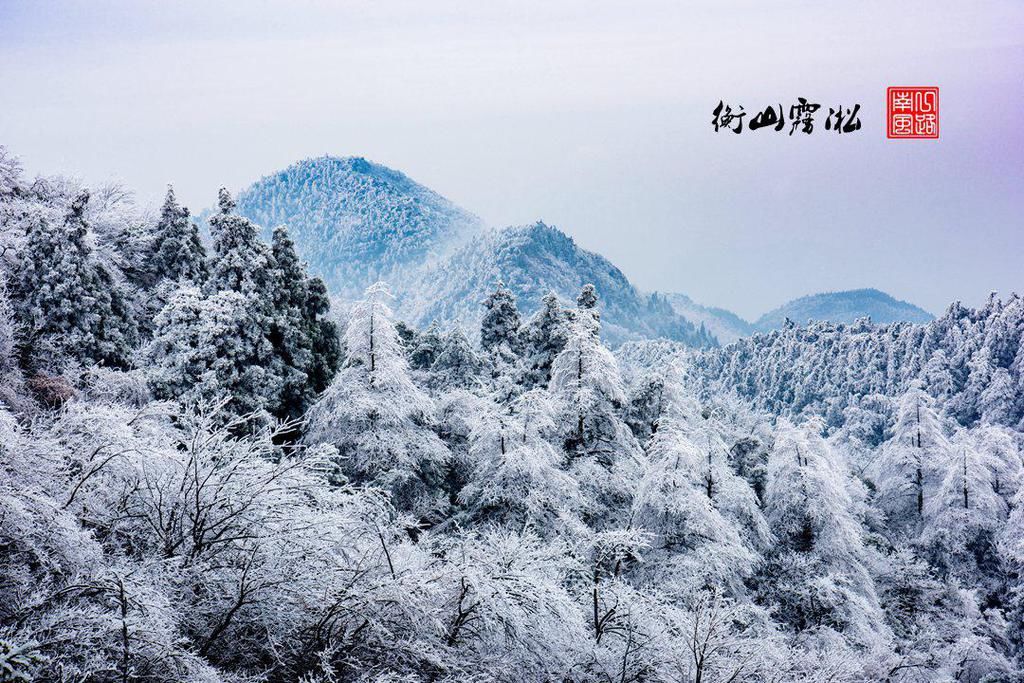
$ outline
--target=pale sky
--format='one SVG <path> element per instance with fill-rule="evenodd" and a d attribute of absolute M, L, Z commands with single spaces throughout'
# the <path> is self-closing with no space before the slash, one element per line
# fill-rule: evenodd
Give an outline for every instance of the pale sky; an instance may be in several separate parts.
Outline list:
<path fill-rule="evenodd" d="M 990 290 L 1024 292 L 1024 2 L 654 2 L 441 2 L 370 0 L 343 2 L 82 1 L 0 0 L 0 139 L 32 173 L 69 173 L 91 183 L 121 179 L 146 202 L 157 202 L 168 181 L 195 211 L 213 204 L 219 185 L 238 189 L 301 158 L 325 154 L 360 155 L 400 170 L 497 226 L 545 219 L 612 260 L 641 288 L 681 292 L 752 318 L 793 297 L 819 291 L 875 286 L 939 314 L 953 298 L 979 304 Z M 751 110 L 775 103 L 788 107 L 799 95 L 828 106 L 861 104 L 862 130 L 853 134 L 713 133 L 710 114 L 720 98 Z M 941 140 L 892 142 L 885 138 L 884 97 L 888 85 L 940 86 Z"/>

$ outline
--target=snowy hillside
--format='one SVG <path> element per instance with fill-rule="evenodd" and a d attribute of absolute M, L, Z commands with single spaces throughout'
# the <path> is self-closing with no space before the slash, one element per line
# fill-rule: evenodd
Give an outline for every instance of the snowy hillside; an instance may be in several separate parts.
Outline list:
<path fill-rule="evenodd" d="M 846 291 L 821 293 L 799 298 L 786 303 L 760 317 L 756 322 L 751 323 L 725 309 L 701 305 L 684 294 L 672 293 L 664 295 L 675 311 L 695 324 L 702 325 L 724 345 L 754 334 L 782 328 L 787 318 L 800 325 L 806 324 L 809 320 L 837 323 L 852 323 L 860 318 L 869 317 L 874 323 L 883 324 L 895 322 L 927 323 L 934 318 L 930 313 L 910 303 L 898 300 L 888 294 L 876 289 L 862 289 Z"/>
<path fill-rule="evenodd" d="M 480 303 L 500 279 L 514 291 L 524 312 L 538 308 L 542 296 L 551 290 L 570 303 L 584 283 L 593 283 L 601 295 L 605 337 L 613 346 L 629 340 L 665 338 L 700 347 L 731 342 L 757 332 L 780 328 L 787 317 L 802 324 L 810 319 L 847 323 L 868 315 L 878 324 L 896 321 L 926 322 L 933 317 L 919 308 L 873 289 L 812 295 L 788 303 L 750 323 L 727 310 L 698 304 L 684 294 L 648 294 L 638 291 L 625 275 L 603 256 L 584 250 L 558 229 L 542 223 L 487 232 L 480 219 L 400 172 L 358 157 L 326 156 L 299 162 L 258 181 L 238 196 L 238 213 L 264 228 L 267 238 L 274 225 L 287 224 L 299 254 L 326 283 L 332 295 L 347 302 L 358 298 L 367 284 L 386 279 L 398 297 L 398 315 L 416 324 L 460 322 L 470 333 L 476 333 L 483 310 Z"/>
<path fill-rule="evenodd" d="M 728 344 L 740 338 L 748 336 L 755 331 L 753 325 L 732 312 L 722 308 L 705 306 L 695 302 L 685 294 L 677 293 L 669 293 L 664 296 L 676 312 L 697 325 L 702 325 L 723 344 Z"/>
<path fill-rule="evenodd" d="M 934 316 L 913 304 L 896 299 L 890 295 L 876 289 L 861 289 L 815 294 L 796 299 L 760 317 L 754 324 L 755 331 L 768 331 L 781 328 L 786 318 L 803 325 L 810 320 L 849 323 L 863 317 L 869 317 L 876 323 L 904 322 L 925 323 L 931 321 Z"/>
<path fill-rule="evenodd" d="M 323 278 L 333 294 L 346 298 L 358 296 L 368 284 L 383 278 L 399 285 L 408 271 L 445 252 L 467 236 L 483 228 L 478 218 L 401 173 L 359 157 L 324 157 L 299 161 L 284 170 L 261 179 L 238 196 L 238 212 L 268 231 L 279 224 L 287 224 L 301 256 L 307 260 L 312 271 Z"/>
<path fill-rule="evenodd" d="M 511 287 L 524 311 L 536 310 L 543 295 L 553 290 L 567 302 L 574 301 L 582 284 L 593 283 L 601 294 L 607 340 L 614 344 L 631 339 L 666 337 L 695 346 L 714 345 L 714 339 L 673 311 L 661 296 L 639 294 L 622 272 L 602 256 L 580 249 L 566 234 L 544 224 L 487 232 L 478 218 L 401 173 L 358 157 L 324 157 L 299 162 L 280 172 L 266 176 L 239 195 L 237 211 L 268 231 L 278 224 L 287 224 L 299 255 L 308 262 L 311 272 L 322 277 L 333 295 L 343 300 L 356 300 L 368 284 L 386 279 L 398 297 L 398 314 L 414 323 L 462 323 L 471 334 L 477 332 L 483 309 L 479 304 L 501 279 Z"/>
<path fill-rule="evenodd" d="M 449 258 L 426 270 L 398 305 L 398 312 L 416 324 L 425 325 L 433 320 L 462 322 L 468 329 L 477 330 L 483 310 L 480 304 L 498 280 L 504 281 L 517 297 L 521 310 L 536 310 L 545 294 L 552 290 L 567 302 L 573 301 L 583 284 L 593 283 L 600 295 L 604 337 L 612 346 L 631 339 L 666 338 L 684 342 L 691 346 L 707 346 L 715 344 L 712 336 L 674 312 L 668 302 L 659 295 L 640 294 L 622 272 L 604 257 L 580 248 L 571 237 L 552 226 L 538 223 L 485 233 L 472 240 Z"/>
<path fill-rule="evenodd" d="M 365 683 L 370 680 L 500 683 L 543 681 L 890 683 L 1024 681 L 1024 396 L 1024 301 L 1015 294 L 974 309 L 955 303 L 930 324 L 817 323 L 753 335 L 723 348 L 689 349 L 709 338 L 673 313 L 666 298 L 641 295 L 613 265 L 544 223 L 480 234 L 413 278 L 398 303 L 421 325 L 398 324 L 386 286 L 372 284 L 336 327 L 324 283 L 306 272 L 287 229 L 274 229 L 269 245 L 222 188 L 208 248 L 171 188 L 157 213 L 135 206 L 124 191 L 87 190 L 60 179 L 28 181 L 0 146 L 0 650 L 0 681 Z M 363 234 L 392 268 L 408 256 L 383 222 L 356 222 Z M 432 316 L 471 322 L 485 309 L 478 340 L 421 323 Z M 393 176 L 354 183 L 370 194 L 395 192 L 403 177 Z M 498 278 L 507 280 L 526 312 L 551 288 L 538 313 L 524 317 Z M 605 344 L 642 335 L 682 339 L 627 341 L 613 353 Z"/>

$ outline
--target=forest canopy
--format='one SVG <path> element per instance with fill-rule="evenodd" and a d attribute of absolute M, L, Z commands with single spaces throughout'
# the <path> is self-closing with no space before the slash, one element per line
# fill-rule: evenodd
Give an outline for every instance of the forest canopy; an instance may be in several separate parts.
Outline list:
<path fill-rule="evenodd" d="M 560 681 L 564 682 L 731 681 L 1020 681 L 1024 654 L 1022 438 L 1024 411 L 1024 304 L 1016 294 L 974 309 L 956 303 L 932 323 L 791 325 L 719 348 L 685 349 L 668 342 L 631 342 L 614 353 L 601 338 L 601 291 L 584 283 L 576 300 L 521 301 L 500 281 L 483 301 L 479 331 L 433 324 L 419 330 L 395 318 L 388 285 L 374 283 L 355 301 L 333 303 L 322 280 L 307 271 L 286 226 L 259 226 L 238 214 L 231 194 L 221 189 L 207 235 L 170 187 L 159 209 L 142 208 L 123 187 L 89 188 L 60 177 L 30 179 L 0 150 L 0 681 Z"/>

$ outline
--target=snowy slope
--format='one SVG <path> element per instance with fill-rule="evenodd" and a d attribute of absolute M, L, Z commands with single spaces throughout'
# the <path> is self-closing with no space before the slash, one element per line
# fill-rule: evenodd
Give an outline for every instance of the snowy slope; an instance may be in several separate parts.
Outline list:
<path fill-rule="evenodd" d="M 484 229 L 481 220 L 401 173 L 358 157 L 324 157 L 299 162 L 277 173 L 264 177 L 238 196 L 238 212 L 270 231 L 275 225 L 288 224 L 299 251 L 313 272 L 323 277 L 333 294 L 346 299 L 358 296 L 368 284 L 383 278 L 399 288 L 411 271 L 449 251 L 470 235 Z"/>
<path fill-rule="evenodd" d="M 300 162 L 256 182 L 238 195 L 238 212 L 269 230 L 275 225 L 288 224 L 299 254 L 309 263 L 311 272 L 323 277 L 333 295 L 342 300 L 356 300 L 367 285 L 377 280 L 387 280 L 397 297 L 397 313 L 411 323 L 426 324 L 435 319 L 444 324 L 458 322 L 475 334 L 482 313 L 481 300 L 503 279 L 518 296 L 524 317 L 535 309 L 546 292 L 554 290 L 568 304 L 573 302 L 582 284 L 593 283 L 598 289 L 605 317 L 605 337 L 611 344 L 633 339 L 664 337 L 703 346 L 715 343 L 711 337 L 674 312 L 664 297 L 639 294 L 621 271 L 603 257 L 579 248 L 568 235 L 543 224 L 487 232 L 478 218 L 401 173 L 358 157 L 339 158 L 327 156 Z"/>
<path fill-rule="evenodd" d="M 483 311 L 481 302 L 500 279 L 517 295 L 520 310 L 527 314 L 537 308 L 544 294 L 554 290 L 566 304 L 574 301 L 583 284 L 593 283 L 600 295 L 604 338 L 614 346 L 630 339 L 663 338 L 681 341 L 693 346 L 705 346 L 714 343 L 711 336 L 673 311 L 670 304 L 661 295 L 645 295 L 637 291 L 622 272 L 604 257 L 580 248 L 571 237 L 552 226 L 538 223 L 489 232 L 476 237 L 449 258 L 426 270 L 400 303 L 399 313 L 421 326 L 433 320 L 446 321 L 456 320 L 475 330 Z"/>
<path fill-rule="evenodd" d="M 842 323 L 851 323 L 861 317 L 870 317 L 873 322 L 880 324 L 904 321 L 916 323 L 925 323 L 934 319 L 933 315 L 910 303 L 896 299 L 890 295 L 875 289 L 861 289 L 848 291 L 821 293 L 798 298 L 760 317 L 754 324 L 755 331 L 768 331 L 781 328 L 787 318 L 800 325 L 806 324 L 808 320 L 815 320 Z"/>
<path fill-rule="evenodd" d="M 612 344 L 643 338 L 668 338 L 694 346 L 709 345 L 714 337 L 723 343 L 781 326 L 786 317 L 802 324 L 809 319 L 848 322 L 867 315 L 880 324 L 900 320 L 923 323 L 933 318 L 926 311 L 872 289 L 812 295 L 788 303 L 751 324 L 727 310 L 699 305 L 684 294 L 650 295 L 639 292 L 619 269 L 600 255 L 581 249 L 568 235 L 543 223 L 488 232 L 479 218 L 399 172 L 359 157 L 326 157 L 304 160 L 258 181 L 238 195 L 238 211 L 267 229 L 287 223 L 301 256 L 308 261 L 311 271 L 323 277 L 333 295 L 343 300 L 357 299 L 368 284 L 381 279 L 389 282 L 398 297 L 398 314 L 415 324 L 460 322 L 474 333 L 482 313 L 481 301 L 500 279 L 516 293 L 524 315 L 536 309 L 543 294 L 553 290 L 567 303 L 572 303 L 582 284 L 593 283 L 601 296 L 606 338 Z"/>
<path fill-rule="evenodd" d="M 759 332 L 765 332 L 781 328 L 787 318 L 800 325 L 804 325 L 810 320 L 844 323 L 851 323 L 859 318 L 870 317 L 872 321 L 881 324 L 903 321 L 921 323 L 931 321 L 935 317 L 915 305 L 897 299 L 876 289 L 862 289 L 814 294 L 790 301 L 762 316 L 753 324 L 725 309 L 698 304 L 684 294 L 670 293 L 665 295 L 675 311 L 697 325 L 702 325 L 724 345 Z"/>
<path fill-rule="evenodd" d="M 685 294 L 677 293 L 670 293 L 665 296 L 675 311 L 692 322 L 696 325 L 702 325 L 723 344 L 728 344 L 740 338 L 753 334 L 755 330 L 752 324 L 732 312 L 722 308 L 705 306 L 695 302 Z"/>

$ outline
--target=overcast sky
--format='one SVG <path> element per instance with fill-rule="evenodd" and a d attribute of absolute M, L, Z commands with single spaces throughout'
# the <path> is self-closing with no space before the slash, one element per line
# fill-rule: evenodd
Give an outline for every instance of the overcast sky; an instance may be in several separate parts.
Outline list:
<path fill-rule="evenodd" d="M 954 298 L 978 304 L 990 290 L 1024 290 L 1024 2 L 671 2 L 443 2 L 368 0 L 337 2 L 82 1 L 0 0 L 0 138 L 32 173 L 68 172 L 92 183 L 121 179 L 152 203 L 170 181 L 194 210 L 212 205 L 219 185 L 237 189 L 300 158 L 325 154 L 360 155 L 400 170 L 498 226 L 545 219 L 612 260 L 641 288 L 680 292 L 751 318 L 806 293 L 873 286 L 939 313 Z M 862 131 L 841 137 L 820 129 L 808 137 L 765 130 L 737 135 L 714 132 L 709 119 L 720 98 L 752 109 L 772 103 L 788 105 L 799 95 L 828 106 L 861 104 Z M 884 97 L 888 85 L 938 85 L 941 99 L 940 141 L 890 141 L 885 138 Z"/>

